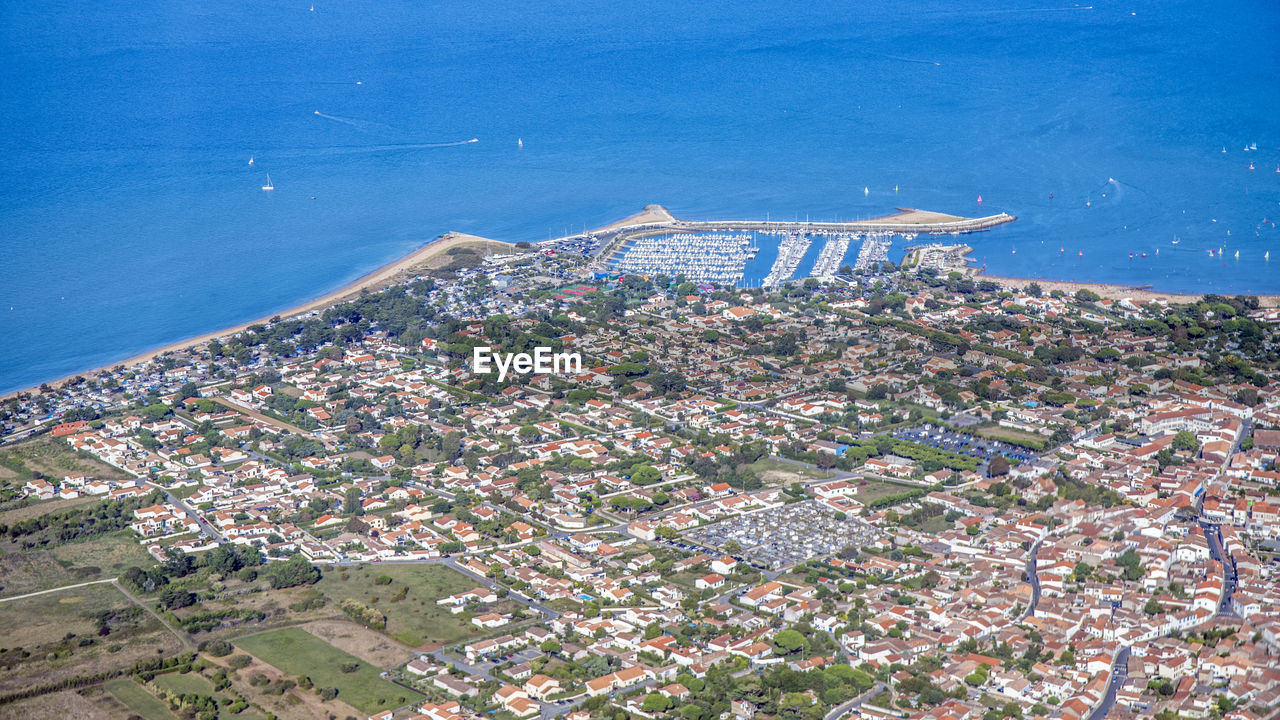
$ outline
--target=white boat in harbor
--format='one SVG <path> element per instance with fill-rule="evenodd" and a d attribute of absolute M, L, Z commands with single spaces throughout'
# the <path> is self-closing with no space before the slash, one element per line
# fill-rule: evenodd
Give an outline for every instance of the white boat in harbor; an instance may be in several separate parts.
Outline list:
<path fill-rule="evenodd" d="M 272 183 L 268 172 L 266 184 L 263 185 L 262 188 L 263 191 L 270 191 L 274 190 L 274 186 Z"/>

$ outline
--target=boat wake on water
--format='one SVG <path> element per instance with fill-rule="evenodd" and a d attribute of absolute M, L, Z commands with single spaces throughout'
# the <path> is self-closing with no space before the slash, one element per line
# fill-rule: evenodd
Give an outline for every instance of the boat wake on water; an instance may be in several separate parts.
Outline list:
<path fill-rule="evenodd" d="M 314 115 L 321 118 L 330 120 L 359 128 L 367 127 L 369 123 L 341 117 L 329 115 L 316 110 L 314 111 Z"/>
<path fill-rule="evenodd" d="M 273 153 L 277 157 L 295 157 L 319 155 L 337 155 L 421 150 L 463 146 L 480 142 L 477 137 L 465 140 L 433 143 L 415 143 L 348 146 L 336 146 L 309 148 L 301 148 Z"/>
<path fill-rule="evenodd" d="M 941 66 L 941 63 L 931 60 L 910 58 L 890 55 L 882 55 L 881 57 L 892 60 L 909 63 L 923 64 L 937 66 Z"/>

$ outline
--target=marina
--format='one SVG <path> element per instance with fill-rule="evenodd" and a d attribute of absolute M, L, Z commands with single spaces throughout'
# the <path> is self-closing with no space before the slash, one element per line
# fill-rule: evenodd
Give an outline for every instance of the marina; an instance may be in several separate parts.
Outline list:
<path fill-rule="evenodd" d="M 821 279 L 829 279 L 834 277 L 837 273 L 849 248 L 853 235 L 842 234 L 829 239 L 822 249 L 813 268 L 810 272 L 810 277 Z"/>
<path fill-rule="evenodd" d="M 812 241 L 809 234 L 797 231 L 786 235 L 779 247 L 777 258 L 761 285 L 766 288 L 774 288 L 791 279 L 809 248 Z"/>
<path fill-rule="evenodd" d="M 920 234 L 954 236 L 987 230 L 1017 219 L 1005 213 L 978 218 L 968 218 L 921 210 L 901 209 L 895 214 L 879 218 L 839 222 L 799 221 L 692 221 L 677 219 L 661 206 L 652 205 L 633 221 L 542 242 L 545 251 L 577 253 L 587 261 L 583 271 L 600 276 L 619 274 L 682 276 L 697 282 L 725 285 L 777 287 L 799 276 L 827 280 L 837 277 L 852 244 L 861 243 L 854 270 L 872 270 L 888 260 L 895 238 L 913 242 Z M 815 240 L 824 240 L 818 253 L 810 252 Z"/>
<path fill-rule="evenodd" d="M 855 271 L 872 269 L 889 260 L 888 252 L 892 244 L 892 236 L 884 233 L 872 233 L 867 235 L 863 242 L 857 259 L 854 266 Z"/>
<path fill-rule="evenodd" d="M 743 281 L 746 264 L 760 252 L 753 233 L 678 233 L 671 235 L 649 236 L 638 239 L 627 245 L 622 255 L 613 265 L 613 269 L 624 273 L 648 275 L 653 274 L 682 275 L 694 281 L 733 285 Z"/>

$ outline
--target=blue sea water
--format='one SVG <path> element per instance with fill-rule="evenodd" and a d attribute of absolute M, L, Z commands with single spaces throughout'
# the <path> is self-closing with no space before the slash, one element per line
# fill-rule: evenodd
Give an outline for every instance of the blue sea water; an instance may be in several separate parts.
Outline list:
<path fill-rule="evenodd" d="M 0 392 L 24 387 L 276 311 L 323 294 L 451 229 L 507 240 L 534 240 L 614 220 L 656 201 L 684 218 L 869 217 L 904 205 L 970 215 L 1007 210 L 1018 222 L 968 239 L 991 273 L 1154 286 L 1167 291 L 1280 292 L 1280 230 L 1262 220 L 1280 218 L 1280 53 L 1280 9 L 1270 0 L 1084 2 L 957 0 L 911 2 L 432 2 L 421 0 L 256 2 L 48 2 L 0 4 L 0 338 Z M 277 189 L 262 192 L 268 172 Z"/>

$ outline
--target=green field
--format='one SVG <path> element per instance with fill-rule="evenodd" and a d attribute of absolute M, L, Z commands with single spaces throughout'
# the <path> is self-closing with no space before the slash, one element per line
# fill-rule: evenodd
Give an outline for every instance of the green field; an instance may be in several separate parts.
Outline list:
<path fill-rule="evenodd" d="M 340 650 L 299 628 L 293 627 L 248 636 L 234 642 L 239 648 L 291 676 L 309 676 L 316 687 L 333 687 L 338 689 L 338 699 L 364 712 L 372 714 L 381 710 L 393 709 L 426 698 L 422 694 L 403 688 L 380 678 L 380 670 Z M 340 667 L 345 663 L 356 663 L 359 667 L 354 673 L 343 673 Z"/>
<path fill-rule="evenodd" d="M 105 683 L 106 689 L 133 712 L 147 720 L 178 720 L 174 714 L 169 710 L 168 705 L 129 678 L 119 678 Z"/>
<path fill-rule="evenodd" d="M 156 677 L 154 681 L 157 686 L 163 689 L 182 694 L 188 693 L 212 696 L 216 695 L 212 682 L 195 672 L 184 673 L 170 672 Z"/>
<path fill-rule="evenodd" d="M 478 581 L 446 567 L 435 565 L 362 565 L 353 567 L 326 569 L 323 577 L 316 587 L 336 606 L 343 600 L 351 599 L 376 609 L 387 616 L 387 634 L 405 644 L 414 647 L 430 644 L 448 644 L 481 635 L 482 631 L 470 623 L 466 613 L 453 614 L 435 602 L 444 597 L 477 587 Z M 393 579 L 389 585 L 376 585 L 374 581 L 381 574 Z M 393 600 L 399 590 L 408 587 L 408 593 L 402 600 Z"/>

